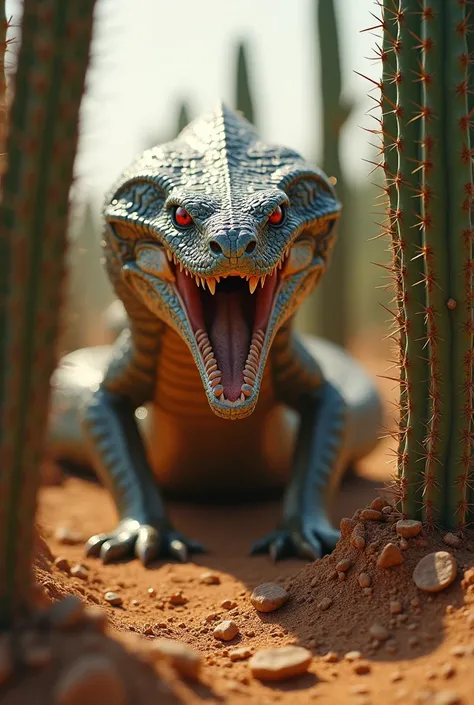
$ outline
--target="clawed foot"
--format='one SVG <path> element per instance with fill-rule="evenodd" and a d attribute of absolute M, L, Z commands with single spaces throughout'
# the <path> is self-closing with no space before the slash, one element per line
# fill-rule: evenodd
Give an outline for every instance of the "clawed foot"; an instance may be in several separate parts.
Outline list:
<path fill-rule="evenodd" d="M 284 521 L 279 528 L 262 539 L 253 544 L 251 551 L 253 555 L 268 553 L 274 561 L 292 557 L 296 557 L 306 560 L 313 561 L 332 551 L 340 537 L 339 532 L 333 528 L 326 520 L 319 517 L 296 521 Z"/>
<path fill-rule="evenodd" d="M 168 525 L 158 526 L 143 524 L 133 519 L 123 519 L 113 531 L 92 536 L 85 545 L 86 556 L 100 557 L 104 563 L 109 563 L 120 559 L 136 557 L 145 565 L 156 558 L 169 557 L 185 563 L 190 554 L 206 552 L 205 547 L 199 543 L 188 539 Z"/>

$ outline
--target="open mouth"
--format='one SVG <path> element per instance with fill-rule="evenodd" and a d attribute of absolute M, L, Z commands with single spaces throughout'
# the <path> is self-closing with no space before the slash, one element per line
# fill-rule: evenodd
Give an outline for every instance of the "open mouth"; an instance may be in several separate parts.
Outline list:
<path fill-rule="evenodd" d="M 276 268 L 271 275 L 259 277 L 231 273 L 223 276 L 201 278 L 180 267 L 176 266 L 176 285 L 185 307 L 205 369 L 209 383 L 216 398 L 230 406 L 238 405 L 252 395 L 258 374 L 268 323 L 272 311 L 279 282 L 279 274 Z"/>

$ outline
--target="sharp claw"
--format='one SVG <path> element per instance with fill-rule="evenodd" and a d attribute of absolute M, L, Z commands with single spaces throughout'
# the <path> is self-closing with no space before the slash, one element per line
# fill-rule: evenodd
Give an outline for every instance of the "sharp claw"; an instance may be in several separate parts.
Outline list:
<path fill-rule="evenodd" d="M 306 541 L 296 541 L 295 544 L 299 558 L 306 559 L 312 561 L 316 560 L 320 557 L 321 553 L 315 545 Z"/>
<path fill-rule="evenodd" d="M 258 555 L 264 553 L 268 553 L 269 547 L 277 537 L 277 533 L 275 532 L 253 543 L 250 551 L 251 555 Z"/>
<path fill-rule="evenodd" d="M 107 534 L 100 534 L 91 537 L 86 543 L 84 547 L 85 557 L 97 557 L 100 555 L 101 549 L 103 545 L 109 538 Z"/>
<path fill-rule="evenodd" d="M 186 545 L 181 541 L 177 539 L 175 539 L 170 542 L 169 547 L 169 552 L 171 556 L 184 563 L 188 560 L 188 549 Z"/>
<path fill-rule="evenodd" d="M 129 537 L 124 540 L 113 539 L 105 541 L 102 546 L 100 552 L 100 557 L 104 564 L 110 563 L 123 557 L 128 553 L 130 553 L 134 542 L 134 537 Z"/>
<path fill-rule="evenodd" d="M 158 556 L 158 543 L 152 541 L 148 542 L 136 542 L 135 549 L 135 554 L 144 566 L 146 566 L 154 559 Z"/>
<path fill-rule="evenodd" d="M 198 542 L 188 540 L 187 543 L 188 549 L 190 553 L 194 554 L 194 553 L 198 554 L 207 553 L 208 551 L 207 547 L 205 545 Z"/>
<path fill-rule="evenodd" d="M 289 542 L 287 536 L 278 536 L 271 544 L 269 548 L 269 553 L 273 561 L 275 562 L 284 558 L 288 556 L 288 546 Z"/>

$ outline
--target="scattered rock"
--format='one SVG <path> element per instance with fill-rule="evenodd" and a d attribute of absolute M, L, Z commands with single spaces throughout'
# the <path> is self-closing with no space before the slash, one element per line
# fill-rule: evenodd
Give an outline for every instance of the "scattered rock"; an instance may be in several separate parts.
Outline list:
<path fill-rule="evenodd" d="M 328 651 L 322 658 L 323 661 L 329 663 L 335 663 L 339 661 L 339 656 L 336 652 L 332 651 Z"/>
<path fill-rule="evenodd" d="M 403 556 L 399 548 L 396 544 L 392 543 L 388 543 L 384 548 L 377 559 L 377 565 L 382 568 L 388 568 L 393 567 L 399 565 L 404 562 Z"/>
<path fill-rule="evenodd" d="M 461 701 L 459 697 L 455 691 L 443 690 L 433 694 L 432 705 L 459 705 Z"/>
<path fill-rule="evenodd" d="M 70 565 L 68 559 L 62 556 L 58 557 L 54 560 L 54 565 L 61 571 L 69 574 L 70 572 Z"/>
<path fill-rule="evenodd" d="M 404 677 L 402 672 L 398 671 L 395 671 L 391 673 L 390 677 L 390 681 L 395 683 L 396 682 L 400 682 Z"/>
<path fill-rule="evenodd" d="M 216 574 L 211 572 L 205 572 L 200 575 L 199 581 L 201 584 L 212 585 L 217 585 L 221 583 L 220 577 Z"/>
<path fill-rule="evenodd" d="M 366 544 L 365 535 L 365 529 L 363 523 L 357 523 L 352 532 L 350 540 L 351 545 L 356 548 L 360 550 L 364 549 Z"/>
<path fill-rule="evenodd" d="M 116 669 L 111 661 L 103 655 L 94 654 L 82 657 L 72 664 L 70 668 L 62 674 L 55 688 L 53 700 L 54 705 L 107 705 L 126 705 L 126 694 L 124 686 Z"/>
<path fill-rule="evenodd" d="M 362 653 L 359 651 L 354 650 L 347 652 L 344 656 L 344 660 L 348 661 L 349 662 L 353 662 L 361 658 L 362 658 Z"/>
<path fill-rule="evenodd" d="M 351 560 L 346 558 L 347 559 L 343 559 L 337 563 L 336 568 L 337 571 L 342 573 L 346 572 L 350 569 L 352 565 L 352 561 Z"/>
<path fill-rule="evenodd" d="M 312 659 L 312 655 L 310 651 L 302 647 L 294 646 L 286 646 L 280 648 L 268 649 L 257 652 L 251 659 L 249 663 L 251 672 L 254 677 L 264 681 L 278 681 L 298 676 L 306 673 L 310 664 Z"/>
<path fill-rule="evenodd" d="M 347 518 L 343 518 L 340 523 L 340 529 L 342 537 L 350 536 L 357 524 L 355 520 Z"/>
<path fill-rule="evenodd" d="M 364 572 L 359 574 L 358 579 L 359 585 L 363 588 L 370 587 L 371 583 L 371 578 L 369 574 Z"/>
<path fill-rule="evenodd" d="M 372 510 L 373 509 L 382 512 L 384 508 L 388 507 L 391 509 L 389 504 L 388 504 L 387 500 L 381 497 L 377 497 L 371 502 L 370 506 Z"/>
<path fill-rule="evenodd" d="M 407 550 L 409 546 L 408 543 L 407 539 L 401 537 L 399 541 L 399 548 L 404 551 Z"/>
<path fill-rule="evenodd" d="M 149 587 L 151 588 L 148 588 L 147 592 L 150 597 L 155 597 L 156 595 L 156 591 L 153 587 Z"/>
<path fill-rule="evenodd" d="M 224 610 L 229 610 L 233 609 L 237 607 L 237 602 L 233 600 L 227 599 L 221 602 L 221 608 L 226 609 Z"/>
<path fill-rule="evenodd" d="M 379 641 L 386 641 L 390 635 L 387 629 L 382 625 L 378 623 L 373 623 L 369 629 L 370 636 Z"/>
<path fill-rule="evenodd" d="M 469 654 L 472 650 L 465 646 L 459 645 L 457 645 L 451 649 L 451 654 L 457 658 L 462 658 Z"/>
<path fill-rule="evenodd" d="M 398 535 L 403 537 L 407 539 L 412 538 L 416 536 L 421 532 L 422 528 L 422 522 L 415 520 L 399 520 L 396 524 L 396 531 Z"/>
<path fill-rule="evenodd" d="M 428 592 L 437 592 L 446 588 L 455 580 L 457 573 L 457 564 L 455 559 L 450 553 L 443 551 L 437 551 L 424 556 L 418 563 L 413 573 L 413 579 L 417 587 L 422 590 Z"/>
<path fill-rule="evenodd" d="M 229 657 L 232 662 L 246 660 L 253 655 L 253 651 L 250 647 L 245 646 L 239 647 L 234 649 L 229 652 Z"/>
<path fill-rule="evenodd" d="M 121 596 L 114 592 L 110 591 L 109 591 L 104 594 L 104 598 L 106 602 L 113 606 L 121 606 L 123 603 Z"/>
<path fill-rule="evenodd" d="M 187 644 L 176 640 L 163 638 L 159 638 L 151 642 L 151 654 L 157 659 L 164 659 L 174 668 L 185 677 L 196 680 L 198 679 L 202 663 L 202 658 L 200 654 Z"/>
<path fill-rule="evenodd" d="M 84 606 L 82 602 L 78 597 L 70 595 L 51 606 L 48 616 L 50 624 L 55 628 L 62 629 L 70 629 L 75 627 L 84 620 Z"/>
<path fill-rule="evenodd" d="M 382 512 L 374 509 L 363 509 L 360 515 L 360 519 L 363 521 L 383 521 L 383 516 Z"/>
<path fill-rule="evenodd" d="M 233 639 L 239 633 L 239 629 L 237 625 L 231 620 L 224 620 L 215 627 L 213 634 L 215 638 L 224 641 L 229 641 Z"/>
<path fill-rule="evenodd" d="M 276 610 L 286 603 L 290 595 L 279 585 L 275 583 L 263 583 L 255 588 L 251 596 L 251 602 L 255 609 L 261 612 L 271 612 Z"/>
<path fill-rule="evenodd" d="M 58 527 L 54 533 L 54 538 L 60 543 L 64 545 L 76 545 L 84 543 L 85 539 L 80 533 L 72 530 L 66 527 Z"/>
<path fill-rule="evenodd" d="M 188 601 L 181 590 L 178 590 L 169 597 L 169 601 L 171 605 L 181 606 L 187 603 Z"/>
<path fill-rule="evenodd" d="M 391 614 L 396 615 L 400 614 L 403 610 L 403 607 L 400 601 L 396 600 L 392 600 L 389 604 L 389 607 Z"/>
<path fill-rule="evenodd" d="M 328 597 L 324 597 L 317 605 L 320 610 L 324 611 L 328 609 L 333 603 L 332 599 Z"/>
<path fill-rule="evenodd" d="M 461 545 L 461 541 L 460 537 L 450 532 L 447 533 L 447 534 L 443 536 L 443 541 L 444 543 L 452 548 L 459 548 Z"/>
<path fill-rule="evenodd" d="M 455 675 L 456 671 L 453 665 L 448 662 L 442 665 L 439 672 L 441 677 L 445 679 L 449 679 L 453 677 Z"/>
<path fill-rule="evenodd" d="M 463 578 L 461 582 L 461 585 L 463 589 L 467 591 L 468 590 L 470 586 L 474 586 L 474 568 L 470 568 L 464 572 Z"/>
<path fill-rule="evenodd" d="M 86 567 L 81 564 L 75 564 L 75 565 L 71 567 L 70 572 L 71 576 L 76 577 L 82 580 L 87 580 L 88 578 L 88 571 Z"/>

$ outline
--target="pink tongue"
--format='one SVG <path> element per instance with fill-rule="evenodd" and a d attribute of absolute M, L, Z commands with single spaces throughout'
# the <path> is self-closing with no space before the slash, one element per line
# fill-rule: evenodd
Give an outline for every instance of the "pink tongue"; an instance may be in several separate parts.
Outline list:
<path fill-rule="evenodd" d="M 235 401 L 240 397 L 243 380 L 243 370 L 250 346 L 250 332 L 248 324 L 245 320 L 244 315 L 241 296 L 237 293 L 217 293 L 215 297 L 216 308 L 210 334 L 211 341 L 222 377 L 225 397 L 231 401 Z"/>

